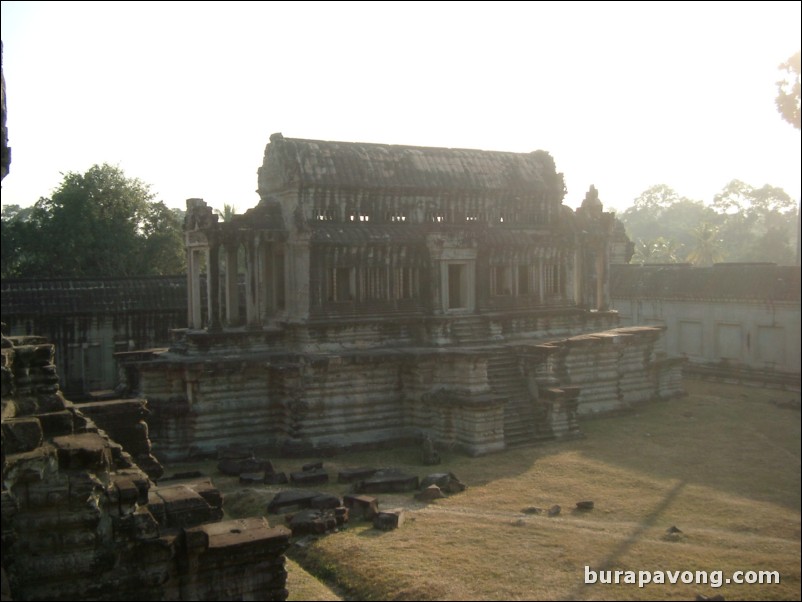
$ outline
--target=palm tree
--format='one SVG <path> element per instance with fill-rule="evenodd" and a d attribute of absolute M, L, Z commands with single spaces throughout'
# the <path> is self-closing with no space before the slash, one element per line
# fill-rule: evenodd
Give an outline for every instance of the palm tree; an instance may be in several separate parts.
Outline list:
<path fill-rule="evenodd" d="M 237 214 L 236 206 L 233 204 L 224 203 L 222 211 L 218 209 L 214 210 L 215 214 L 219 216 L 223 222 L 227 222 L 231 221 L 232 217 Z"/>
<path fill-rule="evenodd" d="M 723 260 L 724 256 L 721 247 L 722 242 L 718 235 L 718 228 L 706 222 L 703 222 L 693 230 L 694 244 L 694 248 L 687 257 L 687 260 L 696 266 L 707 267 Z"/>

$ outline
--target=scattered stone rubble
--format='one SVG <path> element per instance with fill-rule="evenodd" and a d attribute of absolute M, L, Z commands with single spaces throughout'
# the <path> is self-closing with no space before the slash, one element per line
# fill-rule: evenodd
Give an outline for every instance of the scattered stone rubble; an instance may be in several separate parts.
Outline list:
<path fill-rule="evenodd" d="M 466 487 L 452 472 L 430 474 L 421 481 L 417 476 L 408 474 L 397 468 L 380 469 L 365 467 L 342 469 L 338 474 L 339 483 L 350 484 L 353 492 L 341 498 L 336 495 L 308 489 L 283 490 L 277 493 L 267 505 L 267 514 L 284 514 L 287 525 L 291 528 L 293 537 L 325 534 L 343 527 L 346 522 L 371 521 L 375 529 L 390 530 L 400 527 L 404 522 L 406 512 L 402 509 L 379 509 L 379 500 L 375 497 L 364 493 L 395 493 L 415 491 L 413 499 L 427 503 L 464 491 Z M 318 462 L 305 465 L 302 472 L 324 471 L 322 463 Z"/>

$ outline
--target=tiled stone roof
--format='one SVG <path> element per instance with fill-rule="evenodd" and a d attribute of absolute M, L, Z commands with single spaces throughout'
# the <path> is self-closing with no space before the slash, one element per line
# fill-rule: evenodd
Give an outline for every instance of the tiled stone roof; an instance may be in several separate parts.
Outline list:
<path fill-rule="evenodd" d="M 527 193 L 538 192 L 563 199 L 563 175 L 557 174 L 552 157 L 545 151 L 522 153 L 393 145 L 369 143 L 338 142 L 284 138 L 279 134 L 274 134 L 265 152 L 265 158 L 260 179 L 260 188 L 268 192 L 278 186 L 300 184 L 312 186 L 365 189 L 491 191 L 507 191 L 511 193 Z"/>
<path fill-rule="evenodd" d="M 154 277 L 90 279 L 52 279 L 46 280 L 2 279 L 1 292 L 2 317 L 74 314 L 103 314 L 139 311 L 186 311 L 186 276 L 159 276 Z"/>

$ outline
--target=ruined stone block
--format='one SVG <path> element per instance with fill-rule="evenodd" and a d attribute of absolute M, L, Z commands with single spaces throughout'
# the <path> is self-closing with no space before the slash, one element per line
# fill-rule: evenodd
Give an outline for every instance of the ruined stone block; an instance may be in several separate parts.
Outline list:
<path fill-rule="evenodd" d="M 38 414 L 37 417 L 41 423 L 44 436 L 48 438 L 73 434 L 73 413 L 67 410 L 57 412 L 53 412 L 44 414 Z"/>
<path fill-rule="evenodd" d="M 84 433 L 57 437 L 53 439 L 53 444 L 57 451 L 60 468 L 66 470 L 85 469 L 105 471 L 111 466 L 111 454 L 107 440 L 95 433 Z"/>
<path fill-rule="evenodd" d="M 338 472 L 338 483 L 351 483 L 367 479 L 373 476 L 379 469 L 368 467 L 361 467 L 357 468 L 345 468 Z"/>
<path fill-rule="evenodd" d="M 43 431 L 42 426 L 38 418 L 34 417 L 23 417 L 3 420 L 2 424 L 2 438 L 4 450 L 6 454 L 14 454 L 31 451 L 41 445 L 43 438 Z"/>
<path fill-rule="evenodd" d="M 432 485 L 436 485 L 442 492 L 450 494 L 461 492 L 465 490 L 465 486 L 454 474 L 449 472 L 450 473 L 435 473 L 427 476 L 421 481 L 420 488 L 425 489 Z"/>
<path fill-rule="evenodd" d="M 415 495 L 416 500 L 424 502 L 428 502 L 446 497 L 438 486 L 434 484 L 431 484 Z"/>
<path fill-rule="evenodd" d="M 297 510 L 310 508 L 312 500 L 325 495 L 319 492 L 304 490 L 289 490 L 277 493 L 268 505 L 267 510 L 269 514 L 284 513 L 291 512 Z"/>
<path fill-rule="evenodd" d="M 291 516 L 287 517 L 289 526 L 294 537 L 305 535 L 321 535 L 327 532 L 335 530 L 338 525 L 334 512 L 331 510 L 305 509 L 299 511 Z"/>
<path fill-rule="evenodd" d="M 223 498 L 221 492 L 217 489 L 209 478 L 202 478 L 183 483 L 188 487 L 200 495 L 208 504 L 214 508 L 222 508 L 223 502 Z"/>
<path fill-rule="evenodd" d="M 348 508 L 340 506 L 334 509 L 334 515 L 338 526 L 341 527 L 349 521 L 350 515 Z"/>
<path fill-rule="evenodd" d="M 312 486 L 328 483 L 329 477 L 328 473 L 322 469 L 314 469 L 298 472 L 292 472 L 290 475 L 290 482 L 295 485 Z"/>
<path fill-rule="evenodd" d="M 341 506 L 342 502 L 338 496 L 324 493 L 310 500 L 310 507 L 313 509 L 317 509 L 321 510 L 326 509 L 334 509 Z"/>
<path fill-rule="evenodd" d="M 57 467 L 57 457 L 56 450 L 48 445 L 43 445 L 30 451 L 6 456 L 3 476 L 6 481 L 20 484 L 34 482 L 42 480 L 46 474 L 54 471 Z"/>
<path fill-rule="evenodd" d="M 120 515 L 130 514 L 134 510 L 139 499 L 139 490 L 130 478 L 122 477 L 116 477 L 113 482 L 115 495 L 119 510 Z"/>
<path fill-rule="evenodd" d="M 156 493 L 155 488 L 148 491 L 148 500 L 147 505 L 150 512 L 156 521 L 160 524 L 166 526 L 167 524 L 167 519 L 164 500 Z"/>
<path fill-rule="evenodd" d="M 59 392 L 58 394 L 40 395 L 37 398 L 38 413 L 47 413 L 63 411 L 63 410 L 71 408 L 72 404 L 66 400 Z"/>
<path fill-rule="evenodd" d="M 358 493 L 386 493 L 412 491 L 418 489 L 419 484 L 419 480 L 417 476 L 407 474 L 398 469 L 384 469 L 376 472 L 371 478 L 356 483 L 355 490 Z"/>
<path fill-rule="evenodd" d="M 179 557 L 179 566 L 183 576 L 180 599 L 211 600 L 239 599 L 262 600 L 281 600 L 286 598 L 286 572 L 282 555 L 289 545 L 290 531 L 284 527 L 270 527 L 263 518 L 252 518 L 220 522 L 209 525 L 204 525 L 184 530 L 187 541 L 185 556 Z"/>
<path fill-rule="evenodd" d="M 221 509 L 210 506 L 204 498 L 186 485 L 176 485 L 156 488 L 155 492 L 161 499 L 164 505 L 165 526 L 173 528 L 183 528 L 195 526 L 207 522 L 219 521 L 224 516 Z"/>
<path fill-rule="evenodd" d="M 243 473 L 239 475 L 239 484 L 254 484 L 258 483 L 261 484 L 265 482 L 265 474 L 261 472 L 257 472 L 253 473 Z"/>
<path fill-rule="evenodd" d="M 390 509 L 392 510 L 380 511 L 374 519 L 373 524 L 374 528 L 385 531 L 389 531 L 400 527 L 403 525 L 405 518 L 405 511 L 402 509 Z"/>
<path fill-rule="evenodd" d="M 343 497 L 343 505 L 349 510 L 349 517 L 355 520 L 372 520 L 378 513 L 378 502 L 377 498 L 370 496 L 349 494 Z"/>

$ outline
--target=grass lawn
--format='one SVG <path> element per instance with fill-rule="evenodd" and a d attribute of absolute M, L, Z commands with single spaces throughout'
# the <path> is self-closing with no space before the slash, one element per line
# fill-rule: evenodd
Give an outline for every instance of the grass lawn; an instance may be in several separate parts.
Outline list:
<path fill-rule="evenodd" d="M 698 594 L 724 596 L 727 600 L 800 600 L 800 411 L 780 408 L 770 402 L 800 397 L 788 392 L 687 380 L 688 397 L 645 404 L 627 415 L 582 421 L 583 439 L 515 450 L 476 459 L 446 452 L 439 467 L 421 467 L 418 448 L 347 454 L 323 460 L 333 479 L 340 468 L 360 466 L 397 466 L 422 477 L 431 472 L 453 471 L 468 487 L 467 491 L 427 505 L 415 502 L 409 494 L 379 495 L 381 507 L 407 507 L 407 522 L 395 532 L 378 532 L 365 523 L 352 523 L 348 528 L 293 550 L 291 556 L 312 573 L 357 599 L 692 600 Z M 709 584 L 585 585 L 585 566 L 595 570 L 652 571 L 721 571 L 725 579 L 737 571 L 779 571 L 781 584 L 724 584 L 718 589 Z M 214 481 L 226 495 L 226 512 L 231 516 L 263 514 L 277 487 L 242 487 L 233 478 L 216 475 Z M 291 599 L 335 599 L 332 593 L 289 564 Z M 273 460 L 279 470 L 297 470 L 306 460 Z M 579 500 L 594 500 L 595 508 L 587 513 L 573 510 Z M 349 486 L 333 483 L 319 489 L 344 494 Z M 544 511 L 557 503 L 563 510 L 557 517 L 548 517 Z M 545 510 L 540 514 L 527 514 L 521 510 L 534 506 Z M 681 534 L 667 535 L 668 527 L 680 528 Z"/>

